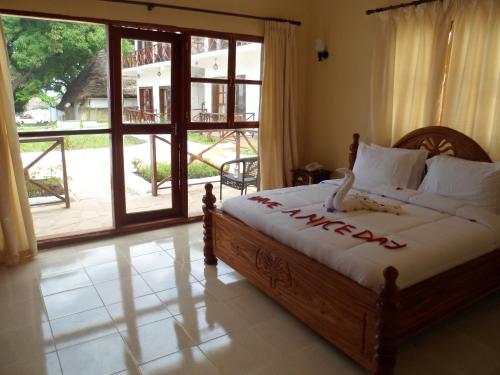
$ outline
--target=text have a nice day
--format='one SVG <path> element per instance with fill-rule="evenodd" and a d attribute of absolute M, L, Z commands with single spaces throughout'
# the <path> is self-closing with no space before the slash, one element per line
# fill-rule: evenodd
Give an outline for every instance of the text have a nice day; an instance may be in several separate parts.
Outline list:
<path fill-rule="evenodd" d="M 293 209 L 280 211 L 280 213 L 285 214 L 297 220 L 307 220 L 306 224 L 315 227 L 320 227 L 324 230 L 329 231 L 331 227 L 335 228 L 334 232 L 341 235 L 349 234 L 354 238 L 365 240 L 367 242 L 377 242 L 379 246 L 392 250 L 401 249 L 407 246 L 406 244 L 400 244 L 393 240 L 383 237 L 376 237 L 371 230 L 367 230 L 358 231 L 359 229 L 355 226 L 339 220 L 330 220 L 325 218 L 325 216 L 319 216 L 313 213 L 308 215 L 303 214 L 301 209 Z M 264 205 L 270 209 L 274 209 L 284 205 L 265 197 L 259 196 L 254 196 L 247 199 L 249 200 Z"/>

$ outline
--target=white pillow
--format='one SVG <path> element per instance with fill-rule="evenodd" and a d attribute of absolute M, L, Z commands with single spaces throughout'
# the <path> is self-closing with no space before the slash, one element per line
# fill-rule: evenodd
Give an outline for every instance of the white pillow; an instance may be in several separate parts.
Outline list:
<path fill-rule="evenodd" d="M 356 178 L 355 182 L 357 186 L 372 187 L 383 185 L 390 185 L 403 188 L 416 188 L 425 167 L 425 159 L 428 153 L 423 150 L 411 150 L 388 148 L 374 145 L 370 145 L 360 142 L 358 149 L 355 163 L 353 169 Z"/>
<path fill-rule="evenodd" d="M 419 186 L 422 181 L 425 169 L 427 157 L 428 157 L 428 151 L 421 149 L 414 149 L 392 148 L 386 148 L 375 144 L 371 144 L 372 147 L 380 149 L 385 150 L 389 152 L 402 155 L 405 154 L 409 154 L 413 155 L 414 161 L 413 169 L 412 169 L 408 183 L 409 184 L 405 187 L 416 190 Z"/>
<path fill-rule="evenodd" d="M 494 212 L 498 210 L 499 205 L 500 177 L 500 163 L 475 162 L 449 156 L 440 155 L 432 158 L 427 161 L 428 171 L 423 181 L 418 190 L 422 192 L 437 194 L 463 201 L 470 205 L 482 207 Z"/>

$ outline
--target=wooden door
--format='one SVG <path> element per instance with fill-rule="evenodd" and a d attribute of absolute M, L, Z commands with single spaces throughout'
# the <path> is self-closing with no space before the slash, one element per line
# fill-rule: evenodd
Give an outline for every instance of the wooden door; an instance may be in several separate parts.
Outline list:
<path fill-rule="evenodd" d="M 140 89 L 139 87 L 140 101 L 140 108 L 141 112 L 146 112 L 153 113 L 154 111 L 153 92 L 153 88 L 151 87 L 141 87 Z"/>

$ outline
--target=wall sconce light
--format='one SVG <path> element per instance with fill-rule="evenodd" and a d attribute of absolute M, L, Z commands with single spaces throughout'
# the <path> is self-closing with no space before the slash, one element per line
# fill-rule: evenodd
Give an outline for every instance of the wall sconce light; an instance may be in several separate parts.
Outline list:
<path fill-rule="evenodd" d="M 212 66 L 213 70 L 218 70 L 219 67 L 217 63 L 217 59 L 215 57 L 214 61 L 213 68 Z"/>
<path fill-rule="evenodd" d="M 161 70 L 162 69 L 158 68 L 157 75 L 159 77 L 161 77 L 162 73 L 161 74 Z"/>
<path fill-rule="evenodd" d="M 321 39 L 316 39 L 315 42 L 315 50 L 317 54 L 318 58 L 318 61 L 321 61 L 327 59 L 329 56 L 328 50 L 327 52 L 325 42 Z"/>

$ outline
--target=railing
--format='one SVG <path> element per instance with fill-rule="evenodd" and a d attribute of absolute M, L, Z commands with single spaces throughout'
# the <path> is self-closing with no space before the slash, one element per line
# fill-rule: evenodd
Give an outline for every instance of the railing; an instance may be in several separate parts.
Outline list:
<path fill-rule="evenodd" d="M 192 109 L 192 112 L 196 112 L 192 117 L 192 122 L 227 122 L 227 114 L 223 113 L 215 113 L 207 112 L 207 110 L 203 108 L 199 109 Z M 255 112 L 245 112 L 243 113 L 234 113 L 235 121 L 255 121 Z"/>
<path fill-rule="evenodd" d="M 171 47 L 169 43 L 156 43 L 140 49 L 127 53 L 123 54 L 122 58 L 123 68 L 128 68 L 151 64 L 159 62 L 170 61 L 171 59 Z"/>
<path fill-rule="evenodd" d="M 213 51 L 228 49 L 228 40 L 220 39 L 209 38 L 199 37 L 193 37 L 191 41 L 191 55 L 202 53 Z M 236 44 L 237 47 L 249 44 L 252 42 L 241 41 L 237 41 Z"/>
<path fill-rule="evenodd" d="M 220 136 L 218 140 L 196 154 L 192 153 L 188 151 L 188 166 L 196 160 L 197 160 L 219 171 L 220 166 L 213 164 L 211 161 L 204 158 L 204 154 L 229 138 L 234 137 L 236 152 L 236 159 L 239 159 L 241 155 L 241 138 L 245 141 L 250 149 L 256 154 L 258 154 L 257 150 L 248 137 L 249 136 L 253 138 L 255 134 L 254 130 L 249 132 L 244 130 L 232 130 L 230 131 L 221 131 Z M 157 173 L 156 144 L 156 140 L 161 141 L 171 146 L 171 141 L 159 135 L 151 135 L 150 143 L 151 167 L 151 189 L 153 197 L 158 195 L 158 191 L 165 182 L 171 181 L 172 177 L 171 175 L 166 177 L 158 182 Z M 198 133 L 211 135 L 212 131 L 199 131 Z"/>
<path fill-rule="evenodd" d="M 242 113 L 235 113 L 235 121 L 255 121 L 255 113 L 253 112 L 246 112 Z"/>
<path fill-rule="evenodd" d="M 67 172 L 66 167 L 65 149 L 64 142 L 64 137 L 59 136 L 56 137 L 21 138 L 18 143 L 52 142 L 54 142 L 37 157 L 33 161 L 23 168 L 24 174 L 27 184 L 30 183 L 42 190 L 49 196 L 54 196 L 59 200 L 53 203 L 65 202 L 66 208 L 70 208 L 70 203 Z M 31 178 L 30 169 L 34 166 L 48 154 L 60 145 L 63 180 L 63 186 L 64 196 L 61 195 L 59 191 L 55 191 L 55 189 L 45 184 L 43 180 L 38 180 Z M 52 204 L 50 203 L 41 203 L 44 204 Z M 31 204 L 31 206 L 39 204 Z"/>
<path fill-rule="evenodd" d="M 122 55 L 122 60 L 123 68 L 129 68 L 167 61 L 171 61 L 171 45 L 168 43 L 157 43 Z M 228 41 L 222 39 L 204 38 L 201 37 L 197 38 L 193 38 L 191 42 L 191 55 L 207 52 L 228 49 Z M 239 46 L 250 44 L 252 42 L 237 41 L 236 45 Z"/>
<path fill-rule="evenodd" d="M 162 113 L 150 112 L 132 108 L 123 108 L 123 114 L 126 121 L 132 123 L 170 123 L 170 116 L 166 113 Z"/>

